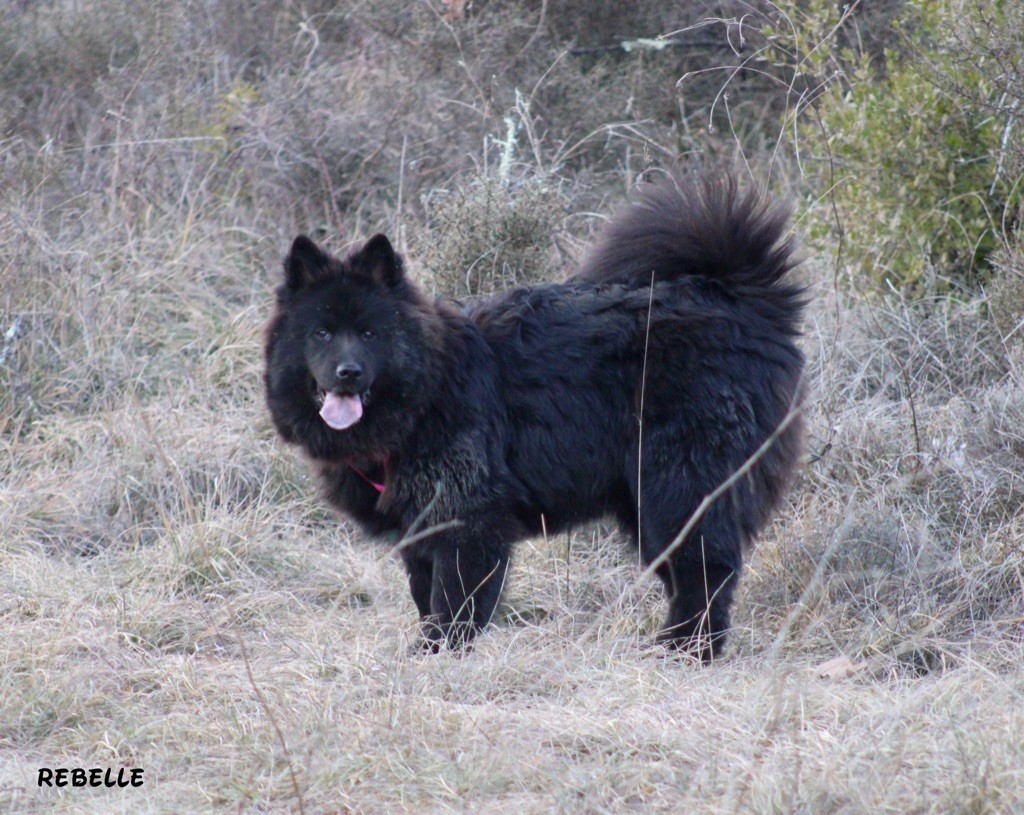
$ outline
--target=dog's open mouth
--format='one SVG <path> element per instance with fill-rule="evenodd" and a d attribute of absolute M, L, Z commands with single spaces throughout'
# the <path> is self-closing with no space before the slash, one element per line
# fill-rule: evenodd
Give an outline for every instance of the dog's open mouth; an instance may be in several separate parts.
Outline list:
<path fill-rule="evenodd" d="M 360 420 L 363 414 L 364 405 L 369 398 L 369 390 L 356 394 L 337 393 L 319 390 L 319 395 L 322 401 L 320 415 L 326 424 L 333 429 L 338 430 L 348 429 Z"/>

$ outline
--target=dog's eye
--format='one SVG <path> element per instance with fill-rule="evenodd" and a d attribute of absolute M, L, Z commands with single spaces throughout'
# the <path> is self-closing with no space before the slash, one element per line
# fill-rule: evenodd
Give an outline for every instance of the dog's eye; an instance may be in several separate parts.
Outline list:
<path fill-rule="evenodd" d="M 365 340 L 373 339 L 376 335 L 374 331 L 370 330 L 364 330 L 361 337 Z"/>
<path fill-rule="evenodd" d="M 323 328 L 319 328 L 314 333 L 314 337 L 320 340 L 324 341 L 329 340 L 331 336 L 330 332 Z"/>

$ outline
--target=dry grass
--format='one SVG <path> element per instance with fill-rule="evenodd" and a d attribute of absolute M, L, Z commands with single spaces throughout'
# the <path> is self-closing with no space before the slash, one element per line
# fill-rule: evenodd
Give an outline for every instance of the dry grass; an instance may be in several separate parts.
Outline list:
<path fill-rule="evenodd" d="M 726 659 L 705 670 L 647 646 L 662 609 L 655 585 L 636 582 L 636 564 L 603 527 L 522 544 L 501 618 L 470 655 L 411 656 L 414 612 L 397 562 L 326 512 L 300 460 L 276 442 L 262 403 L 260 335 L 282 252 L 295 231 L 316 231 L 335 247 L 379 229 L 400 230 L 426 283 L 473 289 L 567 267 L 596 219 L 648 164 L 695 143 L 659 114 L 656 57 L 569 56 L 558 32 L 572 28 L 572 4 L 553 3 L 546 22 L 515 4 L 487 4 L 453 24 L 427 5 L 369 2 L 350 12 L 327 2 L 154 4 L 64 0 L 0 11 L 0 782 L 0 813 L 407 812 L 1009 813 L 1024 810 L 1024 334 L 1020 302 L 1021 254 L 1006 250 L 1000 280 L 968 301 L 880 302 L 834 287 L 827 263 L 813 257 L 804 270 L 815 296 L 807 324 L 812 462 L 750 560 Z M 38 767 L 143 767 L 146 785 L 128 790 L 37 789 Z M 520 219 L 484 235 L 457 232 L 487 190 Z M 504 179 L 499 172 L 508 116 L 520 125 Z M 599 3 L 594 18 L 610 27 L 641 23 Z M 534 90 L 531 107 L 516 103 L 515 89 Z M 448 281 L 433 276 L 431 264 L 452 267 Z M 657 17 L 655 34 L 684 24 Z M 728 152 L 731 137 L 706 149 Z"/>

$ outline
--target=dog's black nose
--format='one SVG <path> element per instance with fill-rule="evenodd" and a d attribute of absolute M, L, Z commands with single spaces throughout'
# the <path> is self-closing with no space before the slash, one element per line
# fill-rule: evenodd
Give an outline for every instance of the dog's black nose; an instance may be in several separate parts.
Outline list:
<path fill-rule="evenodd" d="M 352 383 L 357 381 L 363 376 L 363 369 L 358 363 L 352 362 L 345 362 L 338 365 L 336 369 L 336 375 L 338 379 L 344 383 Z"/>

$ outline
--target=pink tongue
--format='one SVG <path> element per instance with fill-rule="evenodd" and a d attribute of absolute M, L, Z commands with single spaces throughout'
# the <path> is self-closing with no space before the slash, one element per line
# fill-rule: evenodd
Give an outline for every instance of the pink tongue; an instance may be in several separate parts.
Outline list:
<path fill-rule="evenodd" d="M 358 422 L 362 415 L 363 409 L 361 397 L 353 395 L 346 395 L 342 396 L 331 393 L 326 393 L 320 412 L 321 418 L 332 428 L 338 430 L 344 430 Z"/>

